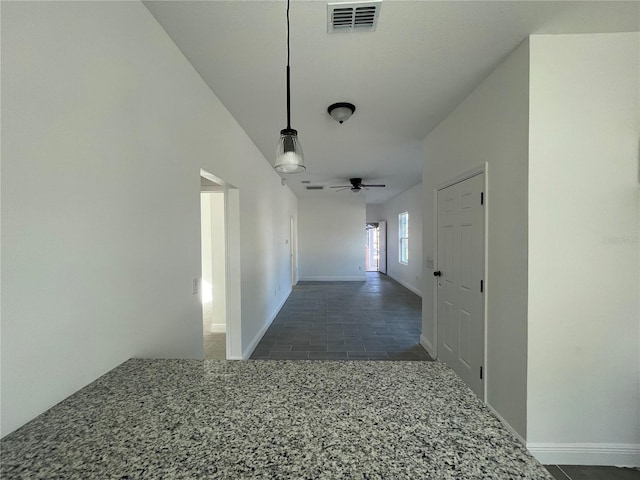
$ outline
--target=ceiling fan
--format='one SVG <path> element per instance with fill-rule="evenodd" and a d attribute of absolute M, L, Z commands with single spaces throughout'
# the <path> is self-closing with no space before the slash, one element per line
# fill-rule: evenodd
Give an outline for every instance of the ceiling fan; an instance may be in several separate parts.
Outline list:
<path fill-rule="evenodd" d="M 347 186 L 346 185 L 338 186 L 333 186 L 329 188 L 333 188 L 342 189 L 336 191 L 340 191 L 349 188 L 353 192 L 358 192 L 363 189 L 367 190 L 370 188 L 378 188 L 387 186 L 382 184 L 362 184 L 362 178 L 352 178 L 348 180 L 350 181 L 351 185 Z"/>

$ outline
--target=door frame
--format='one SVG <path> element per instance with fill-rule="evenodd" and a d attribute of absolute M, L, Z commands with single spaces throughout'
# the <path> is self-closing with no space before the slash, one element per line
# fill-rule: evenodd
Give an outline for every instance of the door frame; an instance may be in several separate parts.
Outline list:
<path fill-rule="evenodd" d="M 484 174 L 484 209 L 483 228 L 484 246 L 483 257 L 484 285 L 483 306 L 482 310 L 484 327 L 483 370 L 483 403 L 487 403 L 487 389 L 490 372 L 487 363 L 487 358 L 488 346 L 487 341 L 488 317 L 487 312 L 488 298 L 490 291 L 490 286 L 488 280 L 488 225 L 489 211 L 487 199 L 488 197 L 488 162 L 484 162 L 476 167 L 465 171 L 435 186 L 432 193 L 433 197 L 434 253 L 435 251 L 434 271 L 439 270 L 438 257 L 438 193 L 446 188 L 478 175 Z M 438 328 L 438 303 L 437 299 L 438 291 L 437 282 L 433 280 L 433 328 L 434 334 L 432 348 L 436 358 L 438 358 L 439 333 Z"/>
<path fill-rule="evenodd" d="M 378 272 L 388 276 L 388 241 L 387 243 L 388 235 L 387 236 L 388 228 L 388 224 L 387 220 L 379 220 L 371 223 L 378 223 L 377 231 L 378 229 Z M 380 246 L 381 245 L 380 236 L 380 225 L 384 225 L 384 239 L 382 243 L 384 244 L 384 256 L 380 255 L 382 250 Z M 384 271 L 381 270 L 382 260 L 384 260 Z"/>
<path fill-rule="evenodd" d="M 242 360 L 241 337 L 241 304 L 240 287 L 241 283 L 240 274 L 240 244 L 239 189 L 220 178 L 200 168 L 200 176 L 217 184 L 218 186 L 209 188 L 201 187 L 200 191 L 224 191 L 225 250 L 226 254 L 225 262 L 226 332 L 226 360 Z"/>
<path fill-rule="evenodd" d="M 295 217 L 292 213 L 290 216 L 290 233 L 289 237 L 290 257 L 290 263 L 291 285 L 292 287 L 298 284 L 298 271 L 297 248 L 297 236 L 296 221 Z"/>
<path fill-rule="evenodd" d="M 379 237 L 379 221 L 369 221 L 365 223 L 366 234 L 367 236 L 367 243 L 365 251 L 368 253 L 368 258 L 365 259 L 365 272 L 374 272 L 379 273 L 380 260 L 379 251 L 379 240 L 372 242 L 370 240 L 371 235 L 370 232 L 375 229 L 375 236 Z M 375 271 L 371 269 L 371 264 L 370 260 L 374 255 L 369 247 L 370 243 L 376 245 L 375 254 L 378 260 Z M 369 264 L 369 269 L 366 268 L 367 264 Z M 371 229 L 367 227 L 371 225 Z"/>

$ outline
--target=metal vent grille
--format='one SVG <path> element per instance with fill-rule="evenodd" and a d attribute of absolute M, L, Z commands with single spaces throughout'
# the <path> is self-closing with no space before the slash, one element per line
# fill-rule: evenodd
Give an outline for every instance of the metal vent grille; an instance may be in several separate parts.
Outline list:
<path fill-rule="evenodd" d="M 371 31 L 375 30 L 378 22 L 379 14 L 381 8 L 382 0 L 374 1 L 347 3 L 328 3 L 328 33 L 344 31 L 344 32 L 353 31 Z"/>
<path fill-rule="evenodd" d="M 322 185 L 318 186 L 306 186 L 306 189 L 309 190 L 323 190 L 324 188 L 324 186 L 320 186 Z"/>

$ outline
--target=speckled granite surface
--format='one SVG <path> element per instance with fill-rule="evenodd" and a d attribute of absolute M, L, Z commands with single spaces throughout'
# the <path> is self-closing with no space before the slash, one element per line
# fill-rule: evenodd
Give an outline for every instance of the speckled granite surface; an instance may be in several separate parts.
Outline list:
<path fill-rule="evenodd" d="M 12 479 L 406 479 L 553 479 L 485 408 L 448 367 L 438 362 L 334 362 L 254 361 L 242 362 L 159 360 L 129 360 L 2 440 L 1 478 Z"/>

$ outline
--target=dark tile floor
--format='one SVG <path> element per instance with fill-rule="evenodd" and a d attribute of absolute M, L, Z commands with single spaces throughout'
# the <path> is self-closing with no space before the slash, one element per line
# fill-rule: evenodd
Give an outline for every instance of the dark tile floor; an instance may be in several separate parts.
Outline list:
<path fill-rule="evenodd" d="M 300 282 L 294 287 L 291 295 L 252 354 L 251 359 L 356 360 L 432 360 L 419 343 L 421 328 L 421 298 L 385 275 L 367 272 L 367 282 Z"/>
<path fill-rule="evenodd" d="M 545 467 L 552 475 L 557 480 L 640 480 L 640 470 L 629 468 L 623 468 L 603 466 L 586 466 L 564 465 L 545 465 Z"/>

